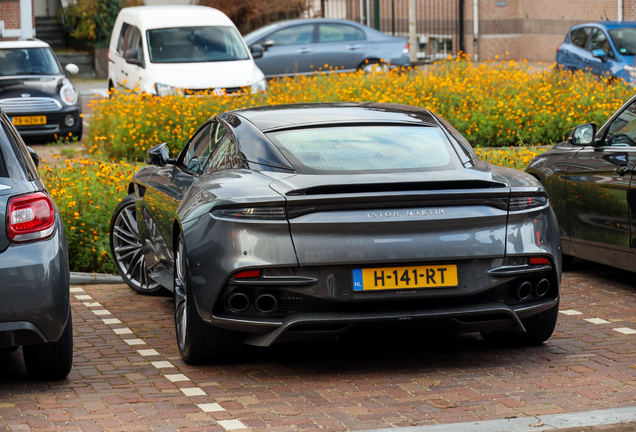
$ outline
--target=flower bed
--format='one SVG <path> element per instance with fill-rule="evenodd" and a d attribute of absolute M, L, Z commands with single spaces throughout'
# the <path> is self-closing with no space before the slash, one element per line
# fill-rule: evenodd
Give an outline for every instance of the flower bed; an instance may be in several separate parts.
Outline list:
<path fill-rule="evenodd" d="M 115 273 L 116 269 L 110 255 L 109 230 L 112 212 L 119 201 L 127 195 L 128 185 L 134 173 L 140 166 L 126 162 L 105 162 L 93 159 L 78 158 L 67 160 L 59 166 L 50 165 L 43 161 L 40 165 L 39 173 L 57 206 L 65 228 L 68 244 L 71 271 L 80 271 L 106 273 Z"/>
<path fill-rule="evenodd" d="M 365 75 L 360 73 L 316 75 L 272 80 L 267 93 L 234 97 L 203 96 L 197 97 L 172 96 L 158 97 L 128 93 L 117 94 L 115 98 L 93 102 L 93 116 L 87 140 L 89 146 L 96 145 L 110 157 L 143 161 L 147 148 L 167 141 L 174 155 L 182 148 L 193 133 L 203 122 L 215 114 L 229 110 L 254 106 L 293 103 L 346 101 L 367 101 L 408 104 L 427 108 L 447 119 L 477 147 L 547 145 L 562 141 L 574 126 L 591 121 L 601 124 L 625 101 L 634 94 L 632 89 L 621 81 L 610 82 L 581 72 L 573 73 L 553 70 L 533 71 L 523 63 L 510 62 L 473 64 L 467 61 L 450 61 L 436 66 L 428 73 L 402 72 L 396 71 L 384 74 Z"/>

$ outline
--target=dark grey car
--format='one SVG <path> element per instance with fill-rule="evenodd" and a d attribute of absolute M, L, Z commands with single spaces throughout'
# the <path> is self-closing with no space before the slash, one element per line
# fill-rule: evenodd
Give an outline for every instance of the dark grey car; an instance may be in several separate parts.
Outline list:
<path fill-rule="evenodd" d="M 111 236 L 113 256 L 129 286 L 142 293 L 158 292 L 162 286 L 174 292 L 176 332 L 179 349 L 185 361 L 221 360 L 233 354 L 241 343 L 264 347 L 286 338 L 337 334 L 356 325 L 424 320 L 460 332 L 482 332 L 485 338 L 503 341 L 516 333 L 516 341 L 538 344 L 549 338 L 556 324 L 561 268 L 561 254 L 557 223 L 542 185 L 528 174 L 479 161 L 468 142 L 450 124 L 425 109 L 402 105 L 366 103 L 338 103 L 277 106 L 246 109 L 216 115 L 199 129 L 177 159 L 169 159 L 166 143 L 149 150 L 149 165 L 135 173 L 128 197 L 121 201 L 112 217 Z"/>
<path fill-rule="evenodd" d="M 382 62 L 400 66 L 409 66 L 409 60 L 407 39 L 390 36 L 353 21 L 326 19 L 319 18 L 283 21 L 272 24 L 248 34 L 244 38 L 254 55 L 255 61 L 266 77 L 311 73 L 321 69 L 338 68 L 341 72 L 375 67 Z"/>
<path fill-rule="evenodd" d="M 551 149 L 533 159 L 525 170 L 544 184 L 559 222 L 565 260 L 577 257 L 632 271 L 636 270 L 636 186 L 634 172 L 636 165 L 636 97 L 631 97 L 597 132 L 595 124 L 587 124 L 575 128 L 567 141 L 556 145 Z"/>
<path fill-rule="evenodd" d="M 47 379 L 57 379 L 65 377 L 71 371 L 73 350 L 71 314 L 69 296 L 69 271 L 66 238 L 57 209 L 39 176 L 31 155 L 6 115 L 0 109 L 0 225 L 0 287 L 0 350 L 12 350 L 22 345 L 27 370 L 32 377 Z"/>

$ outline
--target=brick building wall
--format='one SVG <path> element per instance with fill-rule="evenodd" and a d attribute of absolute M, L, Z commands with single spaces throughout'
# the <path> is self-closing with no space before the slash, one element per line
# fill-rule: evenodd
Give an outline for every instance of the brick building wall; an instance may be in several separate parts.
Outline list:
<path fill-rule="evenodd" d="M 607 19 L 618 20 L 618 0 L 479 0 L 479 40 L 478 51 L 480 60 L 499 58 L 553 62 L 557 48 L 563 41 L 569 27 L 580 23 L 600 21 Z M 459 0 L 416 0 L 417 10 L 417 25 L 422 55 L 434 56 L 436 48 L 434 44 L 441 38 L 452 38 L 453 53 L 459 49 L 459 17 L 458 10 Z M 408 0 L 380 0 L 380 20 L 381 30 L 390 34 L 394 31 L 397 36 L 408 36 Z M 326 6 L 325 13 L 326 17 L 345 18 L 360 22 L 360 0 L 323 0 Z M 464 0 L 464 52 L 475 55 L 473 31 L 473 0 Z M 636 20 L 636 0 L 623 0 L 623 20 Z M 373 24 L 373 11 L 369 11 L 370 25 Z M 366 0 L 362 0 L 362 7 L 365 8 Z M 423 47 L 428 39 L 428 46 Z"/>
<path fill-rule="evenodd" d="M 20 28 L 20 12 L 19 1 L 0 0 L 0 21 L 4 21 L 5 28 L 10 29 L 16 29 Z"/>

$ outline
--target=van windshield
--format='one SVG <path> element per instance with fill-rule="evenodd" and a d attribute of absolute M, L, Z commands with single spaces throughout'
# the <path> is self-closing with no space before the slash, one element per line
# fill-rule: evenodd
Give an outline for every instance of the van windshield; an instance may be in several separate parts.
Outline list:
<path fill-rule="evenodd" d="M 190 27 L 155 29 L 147 31 L 147 37 L 149 54 L 151 63 L 180 63 L 211 62 L 247 60 L 249 56 L 239 34 L 234 27 L 210 26 L 208 27 Z"/>

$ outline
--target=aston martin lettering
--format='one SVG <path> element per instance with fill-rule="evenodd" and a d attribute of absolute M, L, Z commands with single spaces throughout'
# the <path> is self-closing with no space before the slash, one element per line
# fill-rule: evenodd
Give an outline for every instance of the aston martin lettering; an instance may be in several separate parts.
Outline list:
<path fill-rule="evenodd" d="M 389 211 L 367 212 L 365 218 L 397 218 L 404 217 L 423 216 L 444 215 L 444 209 L 421 209 L 423 210 L 399 211 Z"/>

